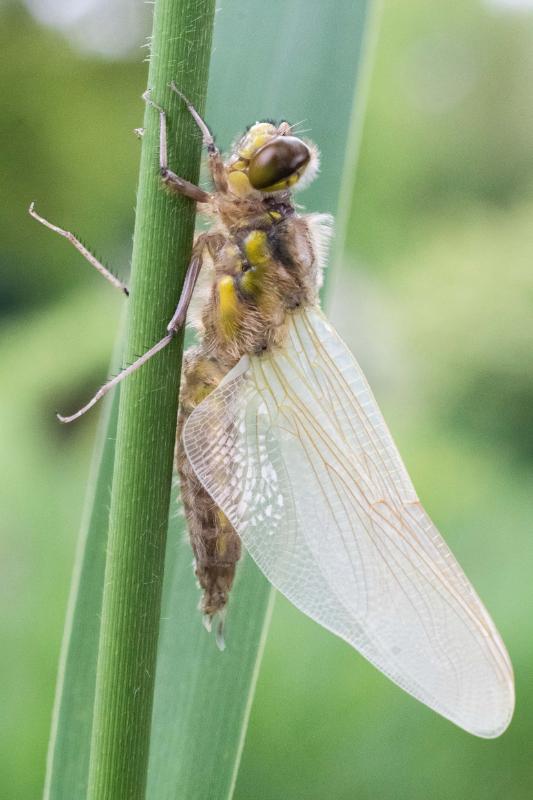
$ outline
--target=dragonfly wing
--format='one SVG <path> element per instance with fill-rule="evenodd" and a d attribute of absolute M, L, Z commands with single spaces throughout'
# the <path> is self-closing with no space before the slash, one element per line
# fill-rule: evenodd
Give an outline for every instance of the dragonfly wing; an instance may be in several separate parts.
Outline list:
<path fill-rule="evenodd" d="M 186 453 L 200 481 L 237 530 L 245 546 L 272 584 L 302 611 L 351 644 L 396 683 L 423 702 L 468 731 L 483 737 L 498 736 L 508 725 L 515 704 L 511 663 L 497 630 L 461 568 L 419 502 L 405 468 L 359 365 L 320 310 L 309 309 L 292 314 L 287 344 L 282 351 L 242 359 L 214 392 L 193 411 L 183 431 Z"/>

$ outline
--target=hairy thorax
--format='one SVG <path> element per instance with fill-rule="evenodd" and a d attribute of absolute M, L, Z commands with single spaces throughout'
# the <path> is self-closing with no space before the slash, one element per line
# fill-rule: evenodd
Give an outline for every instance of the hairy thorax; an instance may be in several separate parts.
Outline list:
<path fill-rule="evenodd" d="M 283 345 L 288 312 L 316 302 L 320 275 L 320 263 L 314 241 L 313 216 L 299 217 L 289 202 L 275 202 L 268 200 L 244 205 L 236 203 L 219 210 L 218 223 L 207 241 L 211 263 L 211 284 L 202 309 L 200 330 L 203 350 L 229 369 L 243 354 L 258 354 Z"/>

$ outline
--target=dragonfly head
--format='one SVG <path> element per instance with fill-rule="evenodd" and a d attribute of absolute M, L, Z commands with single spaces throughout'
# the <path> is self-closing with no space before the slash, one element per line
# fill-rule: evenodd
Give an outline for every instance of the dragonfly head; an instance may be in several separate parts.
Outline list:
<path fill-rule="evenodd" d="M 315 145 L 292 134 L 292 128 L 286 121 L 277 126 L 269 122 L 259 122 L 252 125 L 237 143 L 227 165 L 229 183 L 235 193 L 242 196 L 255 191 L 268 194 L 306 187 L 317 174 L 319 163 L 319 154 Z"/>

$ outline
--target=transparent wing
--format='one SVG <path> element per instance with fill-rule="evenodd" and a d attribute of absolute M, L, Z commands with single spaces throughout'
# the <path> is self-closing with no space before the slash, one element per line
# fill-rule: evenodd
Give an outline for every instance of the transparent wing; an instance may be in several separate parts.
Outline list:
<path fill-rule="evenodd" d="M 309 616 L 350 643 L 401 687 L 466 730 L 483 737 L 495 737 L 509 725 L 514 703 L 512 668 L 504 646 L 488 614 L 441 536 L 422 508 L 374 398 L 355 359 L 319 309 L 311 309 L 292 315 L 286 349 L 259 357 L 244 357 L 211 395 L 194 410 L 184 430 L 184 444 L 189 459 L 202 484 L 231 521 L 253 558 L 273 585 Z"/>

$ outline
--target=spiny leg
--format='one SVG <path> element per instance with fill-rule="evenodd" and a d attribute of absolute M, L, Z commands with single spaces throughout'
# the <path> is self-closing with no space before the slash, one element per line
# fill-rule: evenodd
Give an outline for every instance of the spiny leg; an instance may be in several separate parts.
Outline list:
<path fill-rule="evenodd" d="M 184 102 L 202 134 L 203 142 L 204 145 L 210 153 L 219 153 L 210 130 L 206 123 L 193 105 L 188 99 L 177 87 L 173 80 L 169 85 L 170 87 L 180 98 Z"/>
<path fill-rule="evenodd" d="M 202 253 L 208 239 L 207 234 L 199 236 L 194 246 L 192 255 L 186 274 L 182 292 L 175 312 L 167 326 L 167 334 L 148 350 L 131 364 L 103 385 L 90 400 L 87 404 L 70 416 L 56 415 L 59 421 L 63 423 L 70 423 L 84 415 L 90 409 L 112 389 L 168 345 L 183 325 L 185 321 L 187 311 L 202 264 Z"/>
<path fill-rule="evenodd" d="M 66 238 L 99 273 L 114 286 L 124 292 L 128 296 L 129 292 L 126 285 L 115 276 L 86 248 L 74 234 L 50 222 L 35 211 L 35 204 L 33 201 L 29 208 L 29 214 L 40 223 L 51 230 Z"/>
<path fill-rule="evenodd" d="M 228 187 L 224 163 L 221 155 L 216 145 L 213 137 L 206 123 L 190 101 L 187 98 L 177 87 L 174 82 L 170 82 L 170 87 L 183 101 L 187 107 L 202 134 L 203 143 L 207 150 L 209 159 L 208 164 L 213 182 L 216 190 L 223 193 L 228 192 Z"/>
<path fill-rule="evenodd" d="M 163 108 L 153 101 L 150 96 L 150 89 L 143 94 L 143 99 L 159 112 L 160 124 L 160 132 L 159 153 L 160 173 L 163 183 L 172 191 L 187 197 L 198 202 L 208 202 L 210 198 L 209 194 L 199 187 L 192 183 L 178 176 L 168 168 L 168 154 L 167 141 L 166 114 Z"/>
<path fill-rule="evenodd" d="M 202 251 L 206 243 L 207 236 L 202 235 L 198 237 L 185 277 L 181 295 L 175 312 L 167 327 L 168 332 L 176 332 L 184 325 L 187 313 L 202 265 Z"/>

